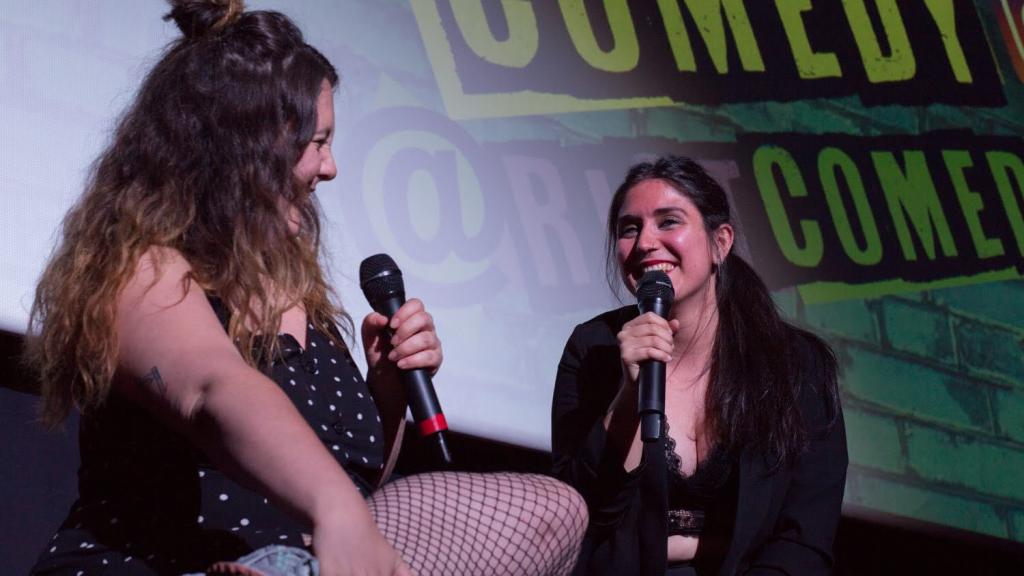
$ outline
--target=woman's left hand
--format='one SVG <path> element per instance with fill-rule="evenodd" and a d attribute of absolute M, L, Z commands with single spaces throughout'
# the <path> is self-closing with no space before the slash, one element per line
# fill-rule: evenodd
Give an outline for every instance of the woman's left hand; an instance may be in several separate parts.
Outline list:
<path fill-rule="evenodd" d="M 414 298 L 403 304 L 390 320 L 378 313 L 372 312 L 363 320 L 361 331 L 368 368 L 371 373 L 387 372 L 396 367 L 401 370 L 426 369 L 432 376 L 438 371 L 443 359 L 443 355 L 440 342 L 437 336 L 432 316 L 426 311 L 421 301 Z"/>

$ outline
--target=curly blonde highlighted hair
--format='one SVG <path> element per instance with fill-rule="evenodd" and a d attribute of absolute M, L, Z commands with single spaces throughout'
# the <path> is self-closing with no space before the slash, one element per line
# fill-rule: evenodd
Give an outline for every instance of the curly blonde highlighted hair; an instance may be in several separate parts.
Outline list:
<path fill-rule="evenodd" d="M 170 14 L 185 36 L 171 44 L 145 80 L 134 101 L 119 122 L 110 145 L 98 159 L 84 193 L 63 221 L 63 236 L 38 285 L 31 314 L 26 360 L 40 376 L 43 398 L 42 418 L 48 425 L 58 425 L 74 406 L 86 412 L 102 404 L 109 392 L 116 365 L 117 337 L 115 326 L 116 301 L 144 253 L 157 246 L 179 251 L 193 267 L 185 282 L 193 281 L 232 310 L 228 333 L 247 362 L 259 367 L 274 355 L 277 339 L 257 337 L 278 332 L 283 311 L 302 303 L 312 324 L 329 335 L 337 322 L 350 335 L 353 325 L 326 283 L 320 261 L 320 224 L 317 204 L 295 179 L 291 170 L 316 129 L 316 101 L 325 80 L 335 88 L 338 74 L 324 56 L 306 43 L 297 27 L 284 15 L 267 11 L 244 12 L 239 0 L 173 0 Z M 302 222 L 300 234 L 291 234 L 279 208 L 282 198 L 300 211 Z"/>

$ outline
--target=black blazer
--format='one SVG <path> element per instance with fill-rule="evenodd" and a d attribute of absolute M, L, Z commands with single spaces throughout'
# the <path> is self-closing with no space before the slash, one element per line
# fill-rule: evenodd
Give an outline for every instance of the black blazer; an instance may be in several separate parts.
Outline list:
<path fill-rule="evenodd" d="M 646 444 L 641 466 L 628 473 L 605 452 L 604 414 L 618 390 L 621 373 L 617 336 L 623 324 L 637 315 L 636 306 L 628 306 L 601 315 L 576 327 L 567 343 L 558 369 L 552 411 L 552 438 L 555 475 L 575 487 L 589 503 L 590 523 L 575 574 L 664 574 L 666 568 L 667 510 L 664 457 L 658 457 L 660 443 Z M 766 455 L 747 448 L 737 459 L 735 516 L 721 548 L 709 553 L 718 574 L 773 574 L 810 575 L 831 573 L 833 540 L 839 518 L 847 465 L 846 439 L 841 410 L 832 428 L 827 428 L 829 413 L 821 387 L 827 376 L 819 352 L 807 337 L 794 330 L 794 350 L 804 378 L 800 411 L 811 434 L 809 446 L 793 464 L 771 472 Z M 700 570 L 707 539 L 703 539 L 697 563 Z"/>

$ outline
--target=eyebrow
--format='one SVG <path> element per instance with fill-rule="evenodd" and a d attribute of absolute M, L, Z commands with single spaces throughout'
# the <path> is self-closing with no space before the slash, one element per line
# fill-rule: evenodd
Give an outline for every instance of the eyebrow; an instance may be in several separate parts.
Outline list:
<path fill-rule="evenodd" d="M 684 209 L 680 207 L 662 207 L 654 210 L 654 216 L 660 216 L 672 213 L 679 213 L 685 215 L 687 214 Z M 630 220 L 636 220 L 641 219 L 637 216 L 632 214 L 621 214 L 618 219 L 619 222 Z"/>

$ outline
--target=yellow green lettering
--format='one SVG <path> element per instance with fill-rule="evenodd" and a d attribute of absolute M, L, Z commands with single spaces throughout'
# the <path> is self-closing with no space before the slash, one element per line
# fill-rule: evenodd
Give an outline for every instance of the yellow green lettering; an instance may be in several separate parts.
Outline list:
<path fill-rule="evenodd" d="M 957 256 L 957 250 L 927 165 L 924 153 L 919 150 L 908 150 L 903 153 L 904 169 L 901 169 L 893 153 L 886 151 L 875 151 L 871 155 L 905 259 L 909 261 L 916 261 L 917 254 L 907 221 L 908 216 L 929 260 L 936 258 L 935 237 L 937 233 L 944 256 Z"/>
<path fill-rule="evenodd" d="M 810 45 L 802 15 L 802 13 L 811 9 L 811 0 L 776 0 L 776 6 L 789 42 L 800 77 L 807 79 L 842 76 L 839 60 L 833 52 L 815 52 Z"/>
<path fill-rule="evenodd" d="M 634 69 L 639 61 L 639 49 L 637 36 L 628 5 L 626 0 L 603 0 L 614 43 L 613 49 L 605 51 L 598 45 L 584 0 L 559 0 L 559 5 L 570 36 L 579 54 L 594 68 L 608 72 L 626 72 Z"/>
<path fill-rule="evenodd" d="M 991 151 L 985 154 L 1015 239 L 1020 256 L 1024 258 L 1024 218 L 1021 207 L 1024 202 L 1024 163 L 1018 155 L 1004 151 Z M 1020 202 L 1016 196 L 1020 194 Z"/>
<path fill-rule="evenodd" d="M 828 147 L 821 150 L 818 157 L 818 169 L 825 196 L 839 240 L 845 252 L 853 262 L 864 266 L 877 264 L 883 256 L 882 244 L 859 171 L 852 159 L 842 150 L 832 147 Z M 836 173 L 841 173 L 848 187 L 855 212 L 865 239 L 865 246 L 862 250 L 857 242 L 850 219 L 842 198 Z"/>
<path fill-rule="evenodd" d="M 749 18 L 742 0 L 685 0 L 690 14 L 695 22 L 718 73 L 723 74 L 728 72 L 728 45 L 722 16 L 724 12 L 734 39 L 743 69 L 747 71 L 764 71 L 765 67 Z M 690 40 L 684 24 L 678 0 L 657 0 L 679 71 L 696 71 L 696 65 Z"/>
<path fill-rule="evenodd" d="M 980 222 L 979 213 L 985 207 L 980 194 L 970 188 L 965 176 L 964 170 L 973 166 L 973 161 L 968 151 L 944 151 L 943 156 L 975 248 L 978 257 L 982 259 L 1003 255 L 1005 252 L 1001 241 L 997 238 L 987 238 Z"/>
<path fill-rule="evenodd" d="M 775 178 L 775 168 L 779 170 L 790 196 L 795 198 L 806 197 L 808 193 L 804 180 L 798 166 L 792 156 L 784 148 L 772 146 L 763 146 L 756 151 L 753 158 L 753 166 L 756 180 L 772 231 L 784 256 L 793 264 L 804 267 L 813 267 L 819 264 L 825 251 L 820 226 L 812 220 L 801 220 L 799 223 L 804 242 L 803 246 L 798 245 L 791 223 L 786 213 L 781 194 Z"/>
<path fill-rule="evenodd" d="M 938 29 L 952 70 L 958 83 L 971 83 L 973 79 L 962 45 L 958 37 L 956 27 L 955 9 L 952 0 L 925 0 L 926 5 L 934 20 Z"/>
<path fill-rule="evenodd" d="M 896 0 L 874 0 L 876 5 L 890 51 L 888 56 L 882 54 L 882 48 L 869 16 L 864 0 L 843 0 L 843 6 L 863 63 L 868 80 L 873 83 L 891 82 L 905 80 L 913 77 L 916 71 L 916 61 Z"/>
<path fill-rule="evenodd" d="M 522 0 L 502 0 L 501 4 L 505 15 L 510 36 L 504 40 L 496 40 L 491 32 L 483 7 L 482 0 L 450 0 L 455 20 L 469 48 L 482 59 L 492 63 L 511 68 L 523 68 L 531 62 L 537 53 L 539 32 L 536 17 L 531 4 Z"/>

